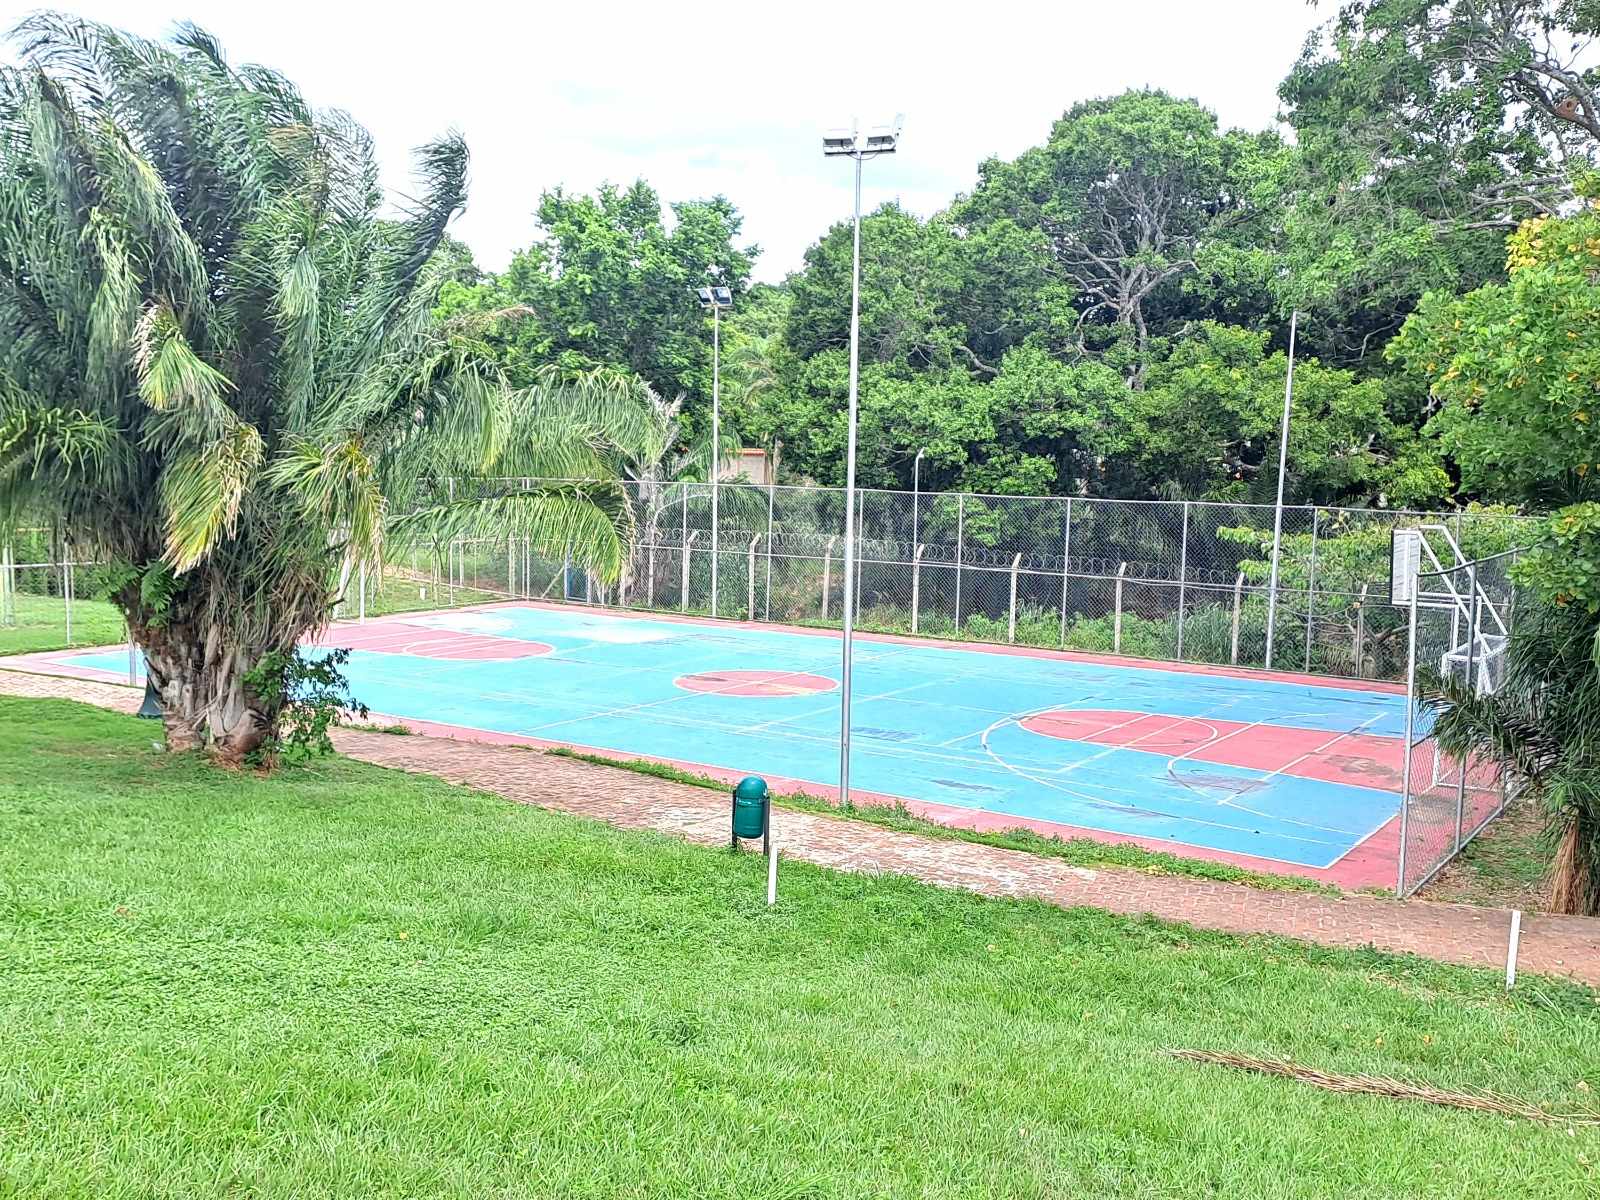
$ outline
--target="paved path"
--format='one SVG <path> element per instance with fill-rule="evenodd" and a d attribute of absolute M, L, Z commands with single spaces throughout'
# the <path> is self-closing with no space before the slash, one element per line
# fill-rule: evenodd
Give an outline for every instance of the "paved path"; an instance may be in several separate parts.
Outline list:
<path fill-rule="evenodd" d="M 775 819 L 785 855 L 839 870 L 906 874 L 937 885 L 997 896 L 1035 898 L 1066 907 L 1087 906 L 1125 915 L 1147 915 L 1229 933 L 1282 935 L 1336 947 L 1372 946 L 1387 951 L 1412 953 L 1447 962 L 1504 970 L 1511 914 L 1505 909 L 1359 896 L 1340 897 L 1265 889 L 1119 868 L 1083 868 L 1024 852 L 894 831 L 839 817 L 783 810 Z M 434 776 L 526 803 L 594 819 L 622 828 L 655 830 L 708 846 L 727 843 L 728 801 L 711 791 L 511 746 L 340 729 L 334 741 L 345 755 L 381 766 Z M 1600 920 L 1528 913 L 1522 923 L 1519 970 L 1568 977 L 1600 987 Z M 128 687 L 0 669 L 0 693 L 73 699 L 123 711 L 134 711 L 142 694 Z"/>

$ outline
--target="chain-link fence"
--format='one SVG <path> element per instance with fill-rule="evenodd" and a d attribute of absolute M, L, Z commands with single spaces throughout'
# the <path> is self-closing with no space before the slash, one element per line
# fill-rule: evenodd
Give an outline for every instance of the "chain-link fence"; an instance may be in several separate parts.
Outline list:
<path fill-rule="evenodd" d="M 107 568 L 81 558 L 70 543 L 43 529 L 21 529 L 0 543 L 0 654 L 74 646 L 110 644 L 126 637 L 123 617 L 106 598 L 110 585 Z"/>
<path fill-rule="evenodd" d="M 1525 519 L 1495 512 L 1428 513 L 1293 507 L 1285 509 L 1276 620 L 1270 659 L 1266 645 L 1272 506 L 1263 505 L 863 491 L 857 492 L 857 624 L 863 630 L 1117 653 L 1166 660 L 1271 667 L 1359 678 L 1401 680 L 1405 671 L 1405 613 L 1388 603 L 1389 539 L 1393 528 L 1441 527 L 1469 558 L 1513 546 Z M 716 535 L 711 528 L 710 484 L 629 485 L 639 530 L 613 601 L 627 607 L 829 627 L 840 623 L 844 589 L 844 492 L 837 489 L 722 484 Z"/>
<path fill-rule="evenodd" d="M 1393 528 L 1442 527 L 1469 559 L 1518 545 L 1525 518 L 1472 511 L 1444 514 L 1290 506 L 1285 509 L 1273 646 L 1266 646 L 1273 509 L 1270 505 L 863 491 L 857 492 L 857 625 L 863 630 L 1122 654 L 1162 660 L 1276 668 L 1384 681 L 1405 678 L 1406 612 L 1388 603 L 1389 538 Z M 350 618 L 519 598 L 584 602 L 766 622 L 837 626 L 843 613 L 845 496 L 841 489 L 720 484 L 718 529 L 712 530 L 710 484 L 634 483 L 627 485 L 637 532 L 619 580 L 607 586 L 513 534 L 391 551 L 383 569 L 345 580 L 337 616 Z M 37 555 L 16 562 L 16 589 L 61 593 L 67 582 L 23 579 L 20 563 L 52 561 Z M 526 490 L 531 480 L 474 480 L 474 491 Z M 39 615 L 63 626 L 66 607 L 59 602 Z M 75 644 L 95 640 L 74 629 Z"/>
<path fill-rule="evenodd" d="M 1501 684 L 1513 624 L 1515 592 L 1509 573 L 1518 551 L 1512 551 L 1419 575 L 1408 623 L 1407 722 L 1397 890 L 1402 897 L 1418 890 L 1504 808 L 1515 791 L 1516 778 L 1490 758 L 1474 754 L 1462 759 L 1442 752 L 1433 736 L 1433 715 L 1422 698 L 1437 691 L 1438 680 L 1447 679 L 1480 695 L 1492 694 Z"/>

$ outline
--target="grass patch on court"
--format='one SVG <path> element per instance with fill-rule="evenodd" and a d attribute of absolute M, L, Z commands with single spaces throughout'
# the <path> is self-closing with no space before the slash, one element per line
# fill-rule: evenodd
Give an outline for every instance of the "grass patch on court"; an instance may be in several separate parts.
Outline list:
<path fill-rule="evenodd" d="M 451 588 L 425 576 L 406 576 L 387 574 L 367 594 L 366 612 L 368 618 L 417 612 L 433 612 L 443 609 L 506 601 L 510 598 L 507 594 L 465 587 Z M 352 583 L 340 611 L 344 619 L 356 618 L 360 608 L 356 585 Z"/>
<path fill-rule="evenodd" d="M 165 1195 L 547 1197 L 1171 1196 L 1294 1197 L 1443 1195 L 1501 1200 L 1592 1193 L 1600 1182 L 1600 1133 L 1311 1088 L 1172 1060 L 1167 1047 L 1223 1049 L 1458 1089 L 1487 1088 L 1566 1111 L 1594 1105 L 1600 1033 L 1595 992 L 1531 977 L 1508 997 L 1492 975 L 1382 955 L 1226 936 L 1030 902 L 993 901 L 906 881 L 786 866 L 777 909 L 764 906 L 765 863 L 660 836 L 631 834 L 409 775 L 336 759 L 262 778 L 152 752 L 147 724 L 63 701 L 0 701 L 0 1192 L 33 1197 Z"/>
<path fill-rule="evenodd" d="M 15 621 L 9 624 L 0 616 L 0 655 L 39 652 L 67 648 L 65 601 L 59 597 L 18 593 L 13 596 Z M 123 615 L 108 601 L 99 599 L 75 599 L 72 604 L 72 645 L 84 647 L 106 645 L 124 641 L 126 633 Z"/>
<path fill-rule="evenodd" d="M 963 841 L 1033 853 L 1080 866 L 1130 868 L 1152 874 L 1187 876 L 1274 890 L 1339 894 L 1338 888 L 1302 877 L 1255 872 L 1229 864 L 1153 851 L 1131 843 L 1104 843 L 1093 839 L 1048 837 L 1024 828 L 999 831 L 982 831 L 952 827 L 914 814 L 902 805 L 855 804 L 847 810 L 820 798 L 800 793 L 774 793 L 773 802 L 779 807 L 830 815 L 938 839 Z M 615 758 L 554 746 L 546 753 L 727 793 L 730 785 L 719 779 L 650 760 Z"/>

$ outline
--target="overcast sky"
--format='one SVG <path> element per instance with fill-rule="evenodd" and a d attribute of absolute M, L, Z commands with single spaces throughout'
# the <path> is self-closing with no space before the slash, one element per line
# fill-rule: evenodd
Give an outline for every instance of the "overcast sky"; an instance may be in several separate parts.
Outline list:
<path fill-rule="evenodd" d="M 906 113 L 901 152 L 868 165 L 863 201 L 870 207 L 892 197 L 925 216 L 973 185 L 978 161 L 992 153 L 1010 157 L 1045 138 L 1053 120 L 1072 102 L 1149 84 L 1199 99 L 1227 125 L 1264 128 L 1276 117 L 1276 86 L 1295 60 L 1309 30 L 1332 11 L 1293 0 L 1057 0 L 926 3 L 693 4 L 626 0 L 591 3 L 360 3 L 296 0 L 69 0 L 60 7 L 144 34 L 163 34 L 177 19 L 191 19 L 220 37 L 234 62 L 263 62 L 294 78 L 315 105 L 346 108 L 375 134 L 389 188 L 405 190 L 409 148 L 452 126 L 466 134 L 473 160 L 469 206 L 453 230 L 491 270 L 531 240 L 537 195 L 558 183 L 574 191 L 645 177 L 668 201 L 726 194 L 744 214 L 744 240 L 761 245 L 757 277 L 778 281 L 829 224 L 850 213 L 849 164 L 820 156 L 820 133 L 859 114 L 865 124 Z M 36 5 L 0 0 L 6 27 Z"/>

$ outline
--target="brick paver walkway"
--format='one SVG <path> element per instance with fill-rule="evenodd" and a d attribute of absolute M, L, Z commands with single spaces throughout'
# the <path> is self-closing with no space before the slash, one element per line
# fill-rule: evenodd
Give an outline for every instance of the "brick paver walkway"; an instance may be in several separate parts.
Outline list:
<path fill-rule="evenodd" d="M 1503 909 L 1368 897 L 1279 892 L 1185 877 L 1154 875 L 1123 868 L 1083 868 L 1023 852 L 894 831 L 843 818 L 784 810 L 773 821 L 785 855 L 845 871 L 897 873 L 990 896 L 1031 897 L 1062 906 L 1088 906 L 1124 915 L 1147 915 L 1229 933 L 1282 935 L 1340 948 L 1364 946 L 1501 970 L 1506 960 L 1511 913 Z M 526 803 L 606 822 L 617 827 L 660 831 L 706 845 L 727 844 L 728 802 L 716 793 L 517 747 L 344 729 L 334 734 L 339 750 L 364 762 L 434 776 Z M 1600 986 L 1600 920 L 1528 913 L 1522 923 L 1519 970 L 1568 977 Z M 141 693 L 126 687 L 0 669 L 0 693 L 74 699 L 124 711 L 136 710 Z"/>

